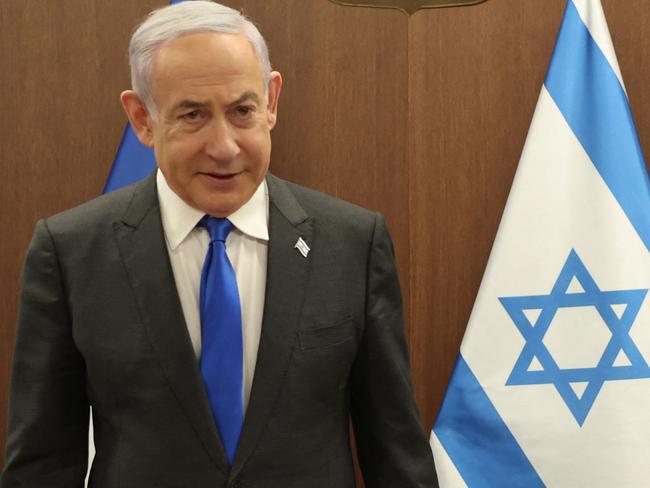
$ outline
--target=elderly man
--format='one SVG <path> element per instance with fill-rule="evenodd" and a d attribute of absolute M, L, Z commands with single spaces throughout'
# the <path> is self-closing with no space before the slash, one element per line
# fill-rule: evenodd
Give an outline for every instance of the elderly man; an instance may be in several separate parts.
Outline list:
<path fill-rule="evenodd" d="M 0 487 L 79 487 L 86 473 L 89 406 L 92 406 L 96 452 L 88 483 L 95 488 L 223 487 L 306 488 L 355 486 L 348 423 L 351 414 L 366 487 L 395 488 L 437 486 L 432 457 L 413 398 L 403 329 L 401 300 L 390 239 L 381 216 L 267 174 L 282 78 L 271 70 L 266 45 L 256 28 L 235 10 L 210 2 L 196 0 L 161 9 L 151 14 L 133 35 L 130 48 L 133 90 L 122 92 L 121 101 L 139 140 L 154 150 L 159 170 L 144 181 L 38 223 L 25 263 L 13 372 L 5 470 Z"/>

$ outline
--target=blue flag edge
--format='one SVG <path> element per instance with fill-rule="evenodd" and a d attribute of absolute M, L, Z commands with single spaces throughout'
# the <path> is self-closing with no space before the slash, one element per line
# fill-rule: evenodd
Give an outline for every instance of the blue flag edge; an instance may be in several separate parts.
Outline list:
<path fill-rule="evenodd" d="M 460 353 L 452 374 L 451 379 L 433 430 L 468 487 L 481 487 L 504 486 L 505 479 L 508 486 L 525 486 L 529 488 L 544 487 L 544 484 L 475 376 Z"/>
<path fill-rule="evenodd" d="M 627 96 L 616 74 L 581 18 L 572 0 L 569 0 L 544 84 L 548 92 L 638 234 L 650 252 L 650 181 Z M 580 97 L 576 96 L 575 86 L 590 88 Z"/>
<path fill-rule="evenodd" d="M 137 137 L 130 124 L 127 123 L 113 164 L 106 184 L 102 193 L 107 193 L 140 180 L 150 174 L 156 166 L 154 153 L 152 149 L 143 145 Z"/>

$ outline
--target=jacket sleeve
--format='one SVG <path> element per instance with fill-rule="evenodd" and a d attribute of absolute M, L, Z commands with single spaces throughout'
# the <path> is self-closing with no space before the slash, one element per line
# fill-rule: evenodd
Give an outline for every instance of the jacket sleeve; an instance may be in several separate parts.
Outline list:
<path fill-rule="evenodd" d="M 71 316 L 66 299 L 64 282 L 54 242 L 45 221 L 39 221 L 36 227 L 23 270 L 15 347 L 12 366 L 12 383 L 10 393 L 5 467 L 0 480 L 0 488 L 28 487 L 32 488 L 83 487 L 87 466 L 89 408 L 86 393 L 84 361 L 75 346 L 72 331 Z"/>
<path fill-rule="evenodd" d="M 351 410 L 359 461 L 367 488 L 430 488 L 438 486 L 432 452 L 423 430 L 411 383 L 408 352 L 404 332 L 402 301 L 391 240 L 381 215 L 377 215 L 367 268 L 366 320 L 360 347 L 352 371 Z"/>

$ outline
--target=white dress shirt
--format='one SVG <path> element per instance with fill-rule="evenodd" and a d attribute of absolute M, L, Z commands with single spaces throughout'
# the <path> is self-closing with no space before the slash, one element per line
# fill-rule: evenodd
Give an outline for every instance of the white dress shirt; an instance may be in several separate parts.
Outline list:
<path fill-rule="evenodd" d="M 226 252 L 235 272 L 241 305 L 243 333 L 243 380 L 244 412 L 248 405 L 259 345 L 263 313 L 266 280 L 268 245 L 268 191 L 264 180 L 249 201 L 228 217 L 234 227 L 226 241 Z M 200 359 L 201 349 L 200 294 L 201 271 L 209 244 L 209 235 L 207 230 L 196 226 L 205 213 L 188 205 L 169 187 L 162 172 L 158 169 L 157 176 L 158 196 L 164 233 L 176 285 L 188 331 L 196 357 Z"/>

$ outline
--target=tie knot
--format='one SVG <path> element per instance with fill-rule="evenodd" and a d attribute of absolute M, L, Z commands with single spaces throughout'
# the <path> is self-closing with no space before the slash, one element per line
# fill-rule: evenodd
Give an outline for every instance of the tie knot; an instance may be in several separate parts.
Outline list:
<path fill-rule="evenodd" d="M 227 218 L 219 218 L 204 216 L 199 222 L 198 226 L 205 228 L 208 230 L 212 242 L 216 241 L 225 242 L 228 235 L 234 227 L 232 223 Z"/>

